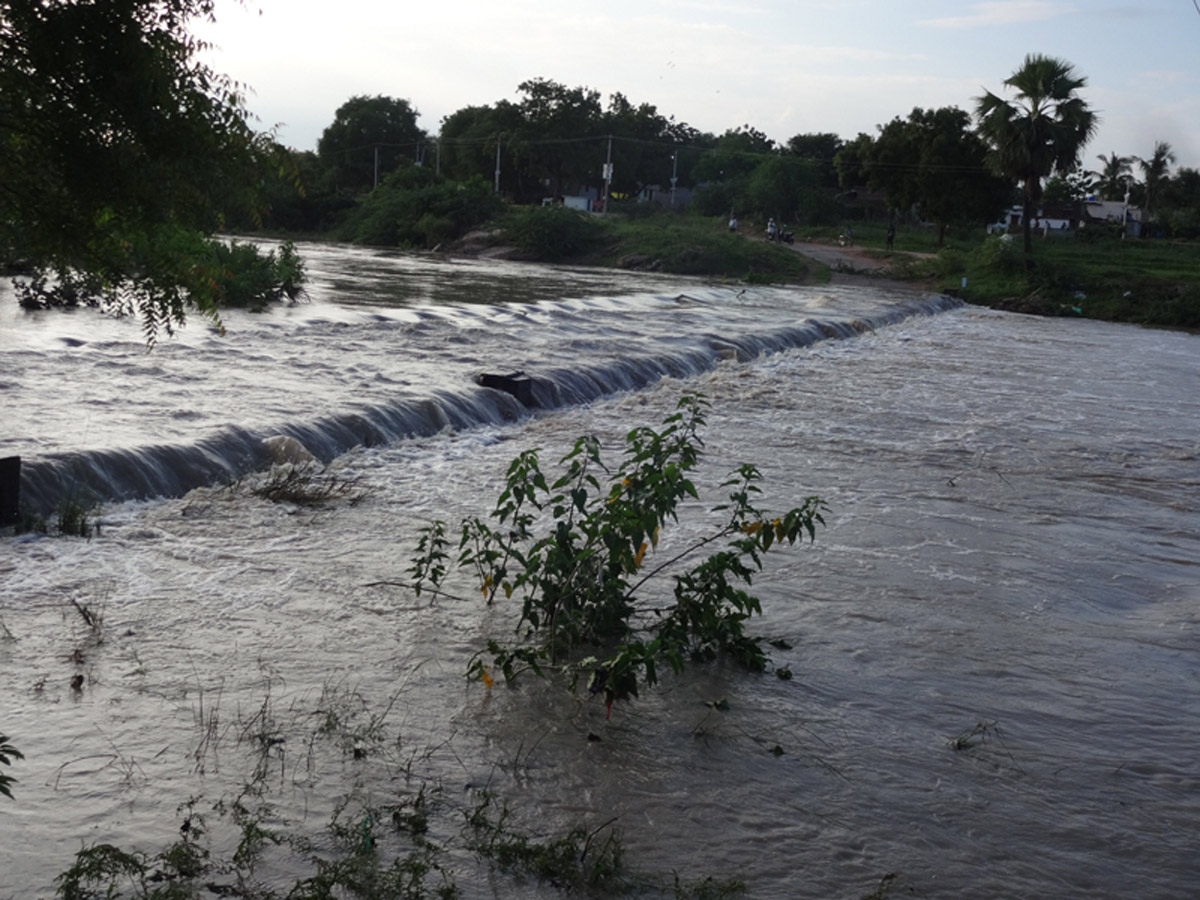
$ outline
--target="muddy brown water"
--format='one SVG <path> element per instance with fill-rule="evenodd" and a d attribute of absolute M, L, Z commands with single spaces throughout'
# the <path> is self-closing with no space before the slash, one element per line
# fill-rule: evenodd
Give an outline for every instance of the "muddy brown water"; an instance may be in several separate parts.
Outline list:
<path fill-rule="evenodd" d="M 201 455 L 234 472 L 240 447 L 270 433 L 294 433 L 328 449 L 331 468 L 363 495 L 316 511 L 257 499 L 252 472 L 157 499 L 107 500 L 92 540 L 4 535 L 0 544 L 0 729 L 24 752 L 12 801 L 0 798 L 0 898 L 46 898 L 81 846 L 104 842 L 154 853 L 179 835 L 181 802 L 208 810 L 257 778 L 267 826 L 334 853 L 326 828 L 436 788 L 444 804 L 434 836 L 457 847 L 463 814 L 487 789 L 511 806 L 514 824 L 538 836 L 617 818 L 630 868 L 660 878 L 739 877 L 751 897 L 864 897 L 893 872 L 895 895 L 1187 897 L 1200 881 L 1200 630 L 1200 365 L 1195 336 L 1082 321 L 1033 319 L 858 288 L 749 291 L 676 279 L 644 281 L 597 272 L 455 263 L 314 245 L 304 249 L 316 276 L 310 305 L 234 321 L 225 340 L 198 328 L 147 355 L 132 324 L 0 313 L 5 412 L 1 446 L 52 473 L 99 458 L 187 465 Z M 606 716 L 602 704 L 535 681 L 488 690 L 461 675 L 486 638 L 512 628 L 512 610 L 482 607 L 465 581 L 461 600 L 421 598 L 378 582 L 402 580 L 421 524 L 481 512 L 499 490 L 507 461 L 529 446 L 556 460 L 580 433 L 595 433 L 614 455 L 628 427 L 659 422 L 685 390 L 711 399 L 700 504 L 689 505 L 661 552 L 707 532 L 723 475 L 745 460 L 763 469 L 766 505 L 780 510 L 815 492 L 831 507 L 815 544 L 775 553 L 753 587 L 764 603 L 757 631 L 791 646 L 771 653 L 793 679 L 746 675 L 720 664 L 691 670 Z M 501 359 L 556 386 L 557 407 L 533 415 L 479 391 L 469 376 Z M 551 886 L 508 878 L 458 849 L 442 859 L 467 897 L 559 896 Z M 342 447 L 347 419 L 401 421 L 433 423 L 370 446 Z M 255 876 L 279 890 L 306 873 L 304 854 L 269 851 Z M 210 810 L 215 849 L 230 848 L 237 835 Z M 72 600 L 100 614 L 98 634 L 87 629 Z M 797 335 L 815 321 L 830 338 L 806 343 Z"/>

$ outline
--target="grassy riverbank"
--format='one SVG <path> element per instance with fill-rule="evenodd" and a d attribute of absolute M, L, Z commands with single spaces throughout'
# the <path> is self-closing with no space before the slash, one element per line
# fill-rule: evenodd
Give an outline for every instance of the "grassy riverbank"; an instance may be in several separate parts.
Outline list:
<path fill-rule="evenodd" d="M 1073 236 L 1035 237 L 1031 264 L 1027 265 L 1019 236 L 982 238 L 977 232 L 951 234 L 940 252 L 934 246 L 934 234 L 929 229 L 903 228 L 898 231 L 893 252 L 886 251 L 886 227 L 881 225 L 855 227 L 855 244 L 875 262 L 867 270 L 892 279 L 921 282 L 957 295 L 971 303 L 1032 314 L 1077 316 L 1165 327 L 1200 328 L 1200 243 L 1123 239 L 1102 235 L 1086 238 Z M 834 231 L 814 236 L 832 238 Z"/>
<path fill-rule="evenodd" d="M 799 283 L 828 280 L 828 269 L 784 247 L 739 233 L 730 233 L 726 222 L 711 218 L 638 208 L 612 213 L 604 217 L 584 215 L 561 207 L 514 207 L 484 232 L 483 243 L 514 247 L 521 259 L 558 262 L 711 277 L 753 283 Z M 471 251 L 470 241 L 449 246 L 451 252 Z"/>
<path fill-rule="evenodd" d="M 1027 263 L 1018 237 L 983 237 L 978 229 L 949 233 L 944 248 L 936 249 L 933 230 L 919 227 L 900 227 L 891 252 L 886 249 L 886 224 L 856 224 L 853 244 L 863 273 L 955 294 L 972 303 L 1038 315 L 1077 316 L 1166 327 L 1200 328 L 1200 244 L 1155 240 L 1124 240 L 1106 235 L 1036 237 L 1032 260 Z M 512 209 L 490 229 L 493 242 L 517 246 L 523 258 L 707 276 L 758 283 L 806 283 L 827 281 L 830 270 L 802 254 L 806 242 L 833 243 L 841 232 L 841 227 L 800 229 L 795 248 L 767 243 L 754 225 L 746 224 L 741 232 L 731 235 L 724 220 L 636 208 L 602 217 L 586 216 L 559 207 Z"/>
<path fill-rule="evenodd" d="M 1200 243 L 1118 238 L 1104 233 L 1037 235 L 1031 261 L 1026 261 L 1019 235 L 984 237 L 981 228 L 948 230 L 944 247 L 938 249 L 933 228 L 899 226 L 891 251 L 886 248 L 886 222 L 875 223 L 854 223 L 852 245 L 846 248 L 838 270 L 906 283 L 918 288 L 954 294 L 971 303 L 1037 315 L 1076 316 L 1165 327 L 1200 329 Z M 673 273 L 752 283 L 825 283 L 831 278 L 830 267 L 804 253 L 806 248 L 835 246 L 844 226 L 797 227 L 795 246 L 767 243 L 761 222 L 744 221 L 738 234 L 729 232 L 726 220 L 632 204 L 615 206 L 606 216 L 594 216 L 559 207 L 510 207 L 460 240 L 441 242 L 439 248 L 451 253 Z M 377 244 L 380 235 L 356 232 L 336 237 Z"/>

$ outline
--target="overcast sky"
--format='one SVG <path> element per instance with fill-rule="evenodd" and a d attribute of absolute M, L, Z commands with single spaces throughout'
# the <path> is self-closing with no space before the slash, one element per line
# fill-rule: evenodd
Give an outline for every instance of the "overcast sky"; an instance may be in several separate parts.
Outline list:
<path fill-rule="evenodd" d="M 917 107 L 955 106 L 969 110 L 985 88 L 997 92 L 1029 52 L 1062 57 L 1089 80 L 1083 96 L 1102 118 L 1097 138 L 1085 149 L 1084 168 L 1097 168 L 1097 153 L 1149 156 L 1157 139 L 1171 142 L 1180 164 L 1200 168 L 1200 11 L 1193 0 L 622 0 L 337 0 L 218 0 L 216 24 L 195 29 L 217 48 L 206 57 L 212 66 L 253 88 L 248 104 L 264 129 L 279 124 L 279 140 L 297 149 L 312 149 L 339 105 L 356 93 L 406 98 L 421 112 L 420 126 L 436 134 L 442 118 L 463 107 L 517 99 L 517 84 L 535 76 L 599 90 L 605 102 L 615 91 L 706 132 L 750 124 L 780 143 L 802 132 L 834 132 L 849 140 Z"/>

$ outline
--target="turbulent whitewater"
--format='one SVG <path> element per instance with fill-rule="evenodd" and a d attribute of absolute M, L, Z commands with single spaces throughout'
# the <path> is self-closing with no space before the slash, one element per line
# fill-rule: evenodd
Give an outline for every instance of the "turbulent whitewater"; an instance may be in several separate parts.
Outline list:
<path fill-rule="evenodd" d="M 154 852 L 178 835 L 180 803 L 235 795 L 255 758 L 245 738 L 269 716 L 280 739 L 266 762 L 275 826 L 320 835 L 334 810 L 385 805 L 428 783 L 466 807 L 486 785 L 535 833 L 617 819 L 637 871 L 741 878 L 750 897 L 864 897 L 889 880 L 896 895 L 1179 897 L 1199 883 L 1200 762 L 1195 735 L 1200 715 L 1200 364 L 1196 336 L 1081 321 L 1036 319 L 965 308 L 946 298 L 852 287 L 763 288 L 598 271 L 462 262 L 309 244 L 310 302 L 257 316 L 229 314 L 224 338 L 198 321 L 148 353 L 136 325 L 79 312 L 24 314 L 0 291 L 0 455 L 23 457 L 26 502 L 48 512 L 65 490 L 102 500 L 101 532 L 91 539 L 0 536 L 0 728 L 24 753 L 12 802 L 0 797 L 0 898 L 46 898 L 79 847 L 103 841 Z M 792 681 L 702 668 L 613 713 L 536 683 L 491 691 L 461 678 L 468 657 L 512 622 L 507 611 L 466 600 L 431 603 L 383 582 L 403 580 L 417 527 L 485 511 L 516 452 L 537 445 L 552 462 L 585 432 L 616 453 L 629 426 L 659 423 L 683 391 L 703 391 L 711 401 L 701 503 L 688 510 L 673 541 L 702 533 L 721 478 L 742 460 L 764 470 L 767 506 L 781 510 L 816 492 L 832 507 L 814 546 L 782 552 L 754 584 L 766 611 L 758 630 L 792 647 L 772 652 Z M 317 512 L 263 501 L 246 489 L 267 462 L 264 439 L 293 436 L 362 496 Z M 384 741 L 363 759 L 313 737 L 317 716 L 354 709 Z M 465 897 L 558 896 L 550 885 L 515 884 L 457 857 L 450 861 Z M 535 381 L 532 407 L 477 383 L 479 373 L 518 371 Z M 100 636 L 86 628 L 71 601 L 103 612 Z M 295 876 L 281 860 L 274 885 Z"/>

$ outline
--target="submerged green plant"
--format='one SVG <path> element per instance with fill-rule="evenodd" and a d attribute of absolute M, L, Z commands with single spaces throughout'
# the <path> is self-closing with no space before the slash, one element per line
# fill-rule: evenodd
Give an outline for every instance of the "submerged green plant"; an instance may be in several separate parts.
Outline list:
<path fill-rule="evenodd" d="M 60 507 L 58 517 L 57 531 L 63 535 L 90 538 L 92 533 L 92 524 L 89 520 L 89 511 L 81 506 L 72 504 Z"/>
<path fill-rule="evenodd" d="M 208 273 L 217 292 L 219 305 L 226 307 L 244 307 L 259 312 L 276 302 L 285 301 L 295 302 L 304 295 L 303 285 L 306 279 L 304 263 L 291 241 L 285 241 L 279 246 L 277 255 L 275 250 L 263 251 L 258 245 L 232 240 L 228 242 L 213 240 L 206 243 L 209 258 Z"/>
<path fill-rule="evenodd" d="M 143 853 L 124 851 L 112 844 L 96 844 L 78 851 L 74 865 L 56 879 L 58 896 L 63 900 L 91 900 L 96 897 L 146 896 L 146 879 L 151 865 Z M 99 893 L 99 888 L 104 888 L 104 893 Z"/>
<path fill-rule="evenodd" d="M 20 760 L 24 758 L 22 753 L 11 744 L 7 736 L 0 734 L 0 764 L 8 766 L 15 760 Z M 17 780 L 11 776 L 0 772 L 0 793 L 12 799 L 11 786 Z"/>
<path fill-rule="evenodd" d="M 457 557 L 453 560 L 442 521 L 424 528 L 410 572 L 415 590 L 439 590 L 449 568 L 473 572 L 486 603 L 515 598 L 521 604 L 515 644 L 487 643 L 490 664 L 477 654 L 467 674 L 490 685 L 495 670 L 510 682 L 525 670 L 542 676 L 549 667 L 567 672 L 572 691 L 581 683 L 608 703 L 638 696 L 639 686 L 656 684 L 661 665 L 681 672 L 687 660 L 706 661 L 726 653 L 753 670 L 763 670 L 769 662 L 758 638 L 745 633 L 745 620 L 761 612 L 760 600 L 745 590 L 762 567 L 762 556 L 775 545 L 814 537 L 826 505 L 814 495 L 782 515 L 773 517 L 755 505 L 762 473 L 752 464 L 742 464 L 721 486 L 729 500 L 712 508 L 724 516 L 721 527 L 651 566 L 646 557 L 658 546 L 661 528 L 677 520 L 680 502 L 699 497 L 690 476 L 700 457 L 706 402 L 700 395 L 685 395 L 659 431 L 643 426 L 628 432 L 623 462 L 612 472 L 602 463 L 598 439 L 582 436 L 561 461 L 564 473 L 550 484 L 541 469 L 537 450 L 524 451 L 508 467 L 506 487 L 487 521 L 473 516 L 462 523 Z M 664 581 L 671 587 L 667 596 L 656 590 Z"/>
<path fill-rule="evenodd" d="M 319 507 L 344 499 L 353 505 L 365 498 L 365 493 L 359 489 L 357 479 L 342 477 L 311 462 L 274 466 L 263 482 L 252 488 L 253 495 L 277 503 L 291 503 L 298 506 Z"/>
<path fill-rule="evenodd" d="M 623 850 L 620 835 L 612 828 L 615 819 L 591 829 L 579 824 L 561 836 L 539 840 L 514 830 L 507 826 L 508 807 L 503 805 L 495 819 L 489 813 L 494 798 L 486 792 L 468 816 L 468 823 L 475 833 L 474 849 L 482 856 L 493 860 L 500 869 L 506 872 L 533 876 L 567 890 L 575 888 L 608 888 L 621 893 L 619 881 L 624 873 L 622 862 Z"/>
<path fill-rule="evenodd" d="M 674 883 L 673 887 L 675 900 L 725 900 L 729 898 L 743 896 L 746 892 L 745 883 L 738 879 L 716 879 L 710 876 L 694 882 L 683 882 L 678 873 L 674 873 Z"/>

